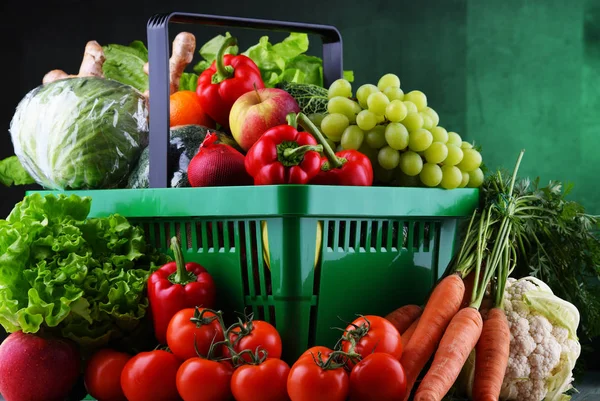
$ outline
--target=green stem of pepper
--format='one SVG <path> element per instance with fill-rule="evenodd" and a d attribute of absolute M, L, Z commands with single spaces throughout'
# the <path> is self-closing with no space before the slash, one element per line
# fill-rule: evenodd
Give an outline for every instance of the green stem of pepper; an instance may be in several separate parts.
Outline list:
<path fill-rule="evenodd" d="M 217 84 L 233 76 L 234 72 L 233 68 L 230 66 L 224 66 L 224 59 L 225 52 L 229 47 L 237 45 L 237 39 L 234 37 L 228 37 L 224 42 L 217 53 L 215 61 L 216 65 L 216 72 L 212 78 L 212 83 Z"/>
<path fill-rule="evenodd" d="M 343 160 L 336 155 L 334 151 L 328 143 L 323 135 L 313 122 L 303 113 L 297 113 L 297 119 L 299 123 L 304 129 L 315 137 L 319 143 L 323 146 L 323 150 L 329 162 L 330 169 L 337 168 L 341 168 L 344 164 Z"/>
<path fill-rule="evenodd" d="M 172 274 L 168 277 L 169 281 L 174 284 L 186 285 L 193 282 L 197 279 L 193 272 L 187 271 L 182 251 L 178 240 L 175 236 L 171 238 L 171 248 L 174 254 L 176 264 L 177 268 L 176 272 Z"/>

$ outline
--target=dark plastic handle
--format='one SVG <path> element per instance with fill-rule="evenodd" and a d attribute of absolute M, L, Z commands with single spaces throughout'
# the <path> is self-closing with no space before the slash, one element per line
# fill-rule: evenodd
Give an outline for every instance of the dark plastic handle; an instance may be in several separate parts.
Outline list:
<path fill-rule="evenodd" d="M 169 141 L 169 63 L 170 51 L 168 27 L 170 22 L 177 23 L 206 25 L 211 26 L 236 27 L 264 30 L 307 33 L 320 35 L 323 42 L 323 67 L 324 83 L 327 87 L 335 80 L 343 76 L 342 40 L 340 32 L 334 26 L 256 19 L 250 19 L 235 17 L 175 12 L 168 14 L 160 14 L 153 17 L 148 21 L 147 28 L 150 74 L 149 79 L 150 100 L 149 111 L 150 116 L 149 125 L 149 160 L 149 187 L 154 188 L 164 188 L 168 186 L 167 169 L 167 152 Z"/>

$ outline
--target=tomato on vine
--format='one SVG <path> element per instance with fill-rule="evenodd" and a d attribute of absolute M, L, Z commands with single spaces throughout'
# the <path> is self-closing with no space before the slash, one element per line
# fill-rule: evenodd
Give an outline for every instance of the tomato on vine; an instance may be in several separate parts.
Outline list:
<path fill-rule="evenodd" d="M 371 400 L 384 401 L 393 401 L 402 400 L 406 394 L 407 384 L 405 373 L 401 363 L 393 355 L 384 353 L 374 353 L 369 355 L 361 361 L 355 365 L 350 374 L 350 401 L 367 401 Z"/>
<path fill-rule="evenodd" d="M 198 357 L 198 353 L 204 357 L 208 356 L 211 345 L 224 340 L 224 334 L 220 319 L 212 310 L 203 308 L 185 308 L 176 313 L 169 323 L 166 335 L 168 345 L 173 354 L 182 360 Z M 221 350 L 218 346 L 214 350 Z"/>
<path fill-rule="evenodd" d="M 266 321 L 249 319 L 247 322 L 234 325 L 228 333 L 229 340 L 233 349 L 237 354 L 241 354 L 246 362 L 250 362 L 250 354 L 256 352 L 259 348 L 267 352 L 269 358 L 281 358 L 282 350 L 282 342 L 279 334 L 275 327 Z M 230 351 L 225 345 L 223 348 L 223 355 L 228 357 L 232 356 Z"/>
<path fill-rule="evenodd" d="M 342 344 L 342 350 L 346 352 L 353 350 L 364 358 L 373 353 L 384 353 L 389 354 L 398 360 L 400 359 L 403 349 L 401 336 L 397 329 L 389 321 L 382 317 L 373 315 L 367 315 L 358 318 L 348 325 L 344 333 Z M 349 361 L 349 367 L 353 366 L 352 361 Z"/>
<path fill-rule="evenodd" d="M 124 366 L 121 376 L 121 386 L 128 401 L 151 401 L 180 400 L 176 384 L 176 378 L 181 362 L 176 356 L 169 352 L 162 350 L 154 350 L 152 351 L 139 353 L 130 359 Z"/>
<path fill-rule="evenodd" d="M 89 394 L 100 401 L 127 401 L 125 396 L 121 387 L 121 374 L 125 366 L 132 356 L 128 354 L 111 349 L 101 349 L 93 354 L 86 366 L 84 376 L 84 380 L 85 386 Z"/>
<path fill-rule="evenodd" d="M 233 374 L 231 381 L 231 387 L 232 393 L 236 401 L 256 401 L 259 393 L 261 401 L 285 401 L 289 400 L 287 389 L 287 381 L 290 370 L 289 365 L 281 359 L 268 357 L 266 353 L 259 350 L 256 352 L 255 356 L 251 356 L 251 362 L 238 367 Z"/>
<path fill-rule="evenodd" d="M 233 372 L 233 366 L 227 361 L 218 361 L 206 359 L 199 357 L 194 357 L 183 362 L 176 374 L 176 386 L 179 393 L 184 401 L 227 401 L 231 399 L 231 379 Z"/>

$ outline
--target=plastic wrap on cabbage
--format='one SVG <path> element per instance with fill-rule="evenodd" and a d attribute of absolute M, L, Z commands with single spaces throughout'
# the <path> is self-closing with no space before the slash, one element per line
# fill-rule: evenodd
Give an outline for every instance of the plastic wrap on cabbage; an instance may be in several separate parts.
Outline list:
<path fill-rule="evenodd" d="M 39 184 L 48 189 L 89 189 L 124 187 L 128 176 L 148 142 L 148 110 L 142 93 L 130 86 L 112 80 L 92 77 L 62 79 L 37 87 L 28 93 L 18 105 L 10 126 L 10 131 L 15 153 L 26 170 Z"/>

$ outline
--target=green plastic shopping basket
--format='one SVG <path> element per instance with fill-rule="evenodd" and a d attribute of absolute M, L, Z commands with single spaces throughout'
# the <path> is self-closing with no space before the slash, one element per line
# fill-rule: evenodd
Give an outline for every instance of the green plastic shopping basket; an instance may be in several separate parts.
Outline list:
<path fill-rule="evenodd" d="M 292 31 L 319 34 L 323 40 L 324 81 L 327 85 L 342 75 L 342 46 L 340 33 L 333 27 L 328 26 L 183 13 L 155 16 L 148 22 L 148 43 L 151 72 L 150 77 L 150 188 L 60 192 L 92 197 L 91 218 L 118 213 L 143 226 L 148 240 L 164 252 L 168 252 L 172 235 L 180 238 L 186 260 L 201 263 L 213 275 L 218 287 L 218 307 L 228 313 L 253 311 L 255 318 L 274 323 L 281 335 L 284 346 L 283 358 L 291 362 L 311 345 L 334 345 L 341 334 L 331 327 L 343 327 L 358 314 L 386 314 L 403 304 L 423 302 L 433 284 L 441 275 L 452 258 L 459 219 L 469 216 L 477 206 L 479 195 L 478 189 L 457 189 L 370 187 L 345 187 L 298 185 L 193 188 L 167 188 L 167 148 L 169 125 L 168 59 L 169 55 L 168 22 Z"/>

